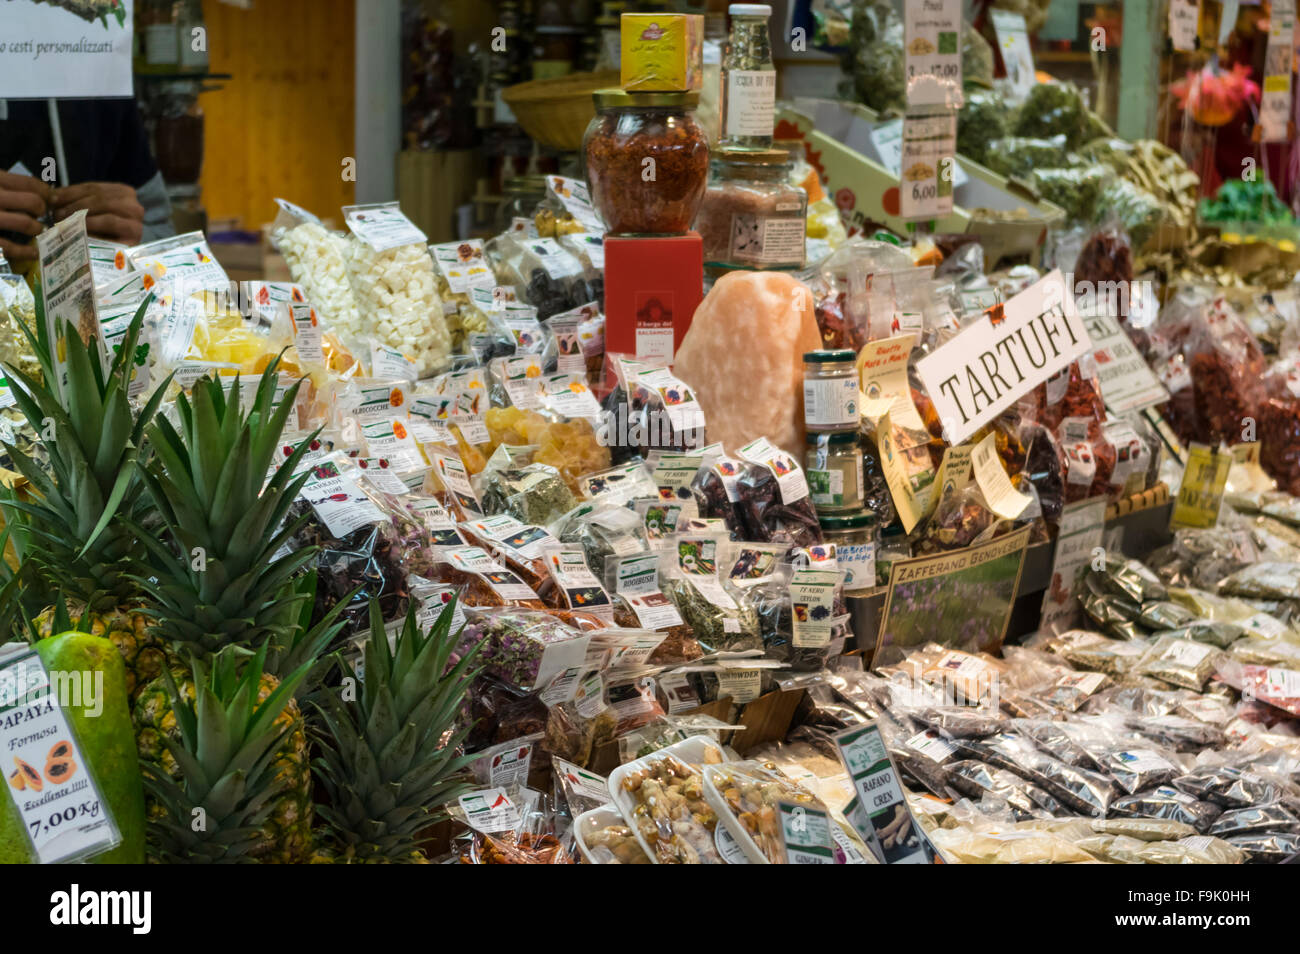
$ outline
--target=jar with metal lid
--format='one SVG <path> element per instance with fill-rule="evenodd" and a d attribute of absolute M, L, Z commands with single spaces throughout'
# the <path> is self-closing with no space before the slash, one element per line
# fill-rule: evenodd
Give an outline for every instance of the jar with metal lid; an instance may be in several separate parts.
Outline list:
<path fill-rule="evenodd" d="M 856 367 L 856 354 L 852 349 L 815 350 L 804 354 L 804 412 L 806 429 L 810 432 L 856 431 L 859 426 L 859 382 Z"/>
<path fill-rule="evenodd" d="M 497 215 L 497 232 L 508 232 L 514 219 L 526 219 L 531 222 L 536 208 L 546 197 L 546 177 L 542 175 L 526 175 L 507 178 L 504 183 L 504 199 Z"/>
<path fill-rule="evenodd" d="M 687 233 L 694 221 L 707 184 L 709 151 L 706 134 L 693 115 L 700 96 L 693 92 L 658 92 L 630 93 L 620 89 L 605 89 L 593 93 L 597 113 L 585 132 L 583 146 L 588 184 L 592 200 L 612 235 L 671 235 Z"/>
<path fill-rule="evenodd" d="M 836 432 L 808 433 L 806 438 L 805 471 L 812 501 L 819 514 L 861 510 L 864 504 L 863 459 L 858 430 Z"/>
<path fill-rule="evenodd" d="M 878 522 L 873 512 L 859 511 L 855 513 L 820 516 L 819 521 L 825 543 L 834 544 L 836 548 L 835 556 L 838 569 L 845 572 L 845 594 L 873 589 L 877 584 L 876 567 L 878 543 Z"/>
<path fill-rule="evenodd" d="M 709 183 L 695 226 L 702 238 L 704 261 L 709 264 L 745 268 L 802 268 L 805 261 L 807 193 L 788 181 L 791 163 L 785 150 L 746 151 L 728 150 L 714 157 Z"/>

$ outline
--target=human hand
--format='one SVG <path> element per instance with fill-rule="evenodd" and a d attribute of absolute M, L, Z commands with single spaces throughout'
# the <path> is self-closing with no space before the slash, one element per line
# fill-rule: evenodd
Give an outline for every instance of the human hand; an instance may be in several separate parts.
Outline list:
<path fill-rule="evenodd" d="M 52 189 L 47 183 L 29 176 L 0 171 L 0 230 L 34 237 L 44 229 L 39 219 L 45 215 Z M 0 249 L 8 260 L 15 262 L 37 259 L 38 254 L 34 245 L 0 238 Z"/>
<path fill-rule="evenodd" d="M 138 200 L 134 189 L 122 183 L 87 182 L 56 190 L 53 204 L 56 221 L 60 221 L 82 209 L 87 211 L 86 228 L 91 235 L 128 245 L 139 244 L 143 231 L 144 209 Z"/>

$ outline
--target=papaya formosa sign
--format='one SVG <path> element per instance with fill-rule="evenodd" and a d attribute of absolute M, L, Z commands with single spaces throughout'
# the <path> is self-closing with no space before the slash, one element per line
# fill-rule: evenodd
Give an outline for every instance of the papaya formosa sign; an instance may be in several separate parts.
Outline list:
<path fill-rule="evenodd" d="M 1088 333 L 1060 271 L 1054 271 L 1007 302 L 997 324 L 987 313 L 940 348 L 917 362 L 917 370 L 944 426 L 944 437 L 951 445 L 959 444 L 1028 392 L 1092 349 Z"/>

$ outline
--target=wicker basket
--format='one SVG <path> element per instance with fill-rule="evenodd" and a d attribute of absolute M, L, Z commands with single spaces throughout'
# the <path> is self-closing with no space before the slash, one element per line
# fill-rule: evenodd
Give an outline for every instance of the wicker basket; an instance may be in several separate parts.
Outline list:
<path fill-rule="evenodd" d="M 502 98 L 511 109 L 524 132 L 540 144 L 566 151 L 579 150 L 586 129 L 595 112 L 591 94 L 596 90 L 619 85 L 620 76 L 616 71 L 576 73 L 557 78 L 536 80 L 508 87 L 502 91 Z"/>

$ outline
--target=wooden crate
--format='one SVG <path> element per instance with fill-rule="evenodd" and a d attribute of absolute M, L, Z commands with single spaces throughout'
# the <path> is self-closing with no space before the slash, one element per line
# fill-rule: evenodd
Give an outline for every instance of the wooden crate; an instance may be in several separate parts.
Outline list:
<path fill-rule="evenodd" d="M 473 199 L 479 163 L 476 150 L 458 150 L 437 152 L 405 150 L 397 154 L 397 197 L 403 211 L 428 237 L 430 243 L 456 241 L 455 209 Z"/>

